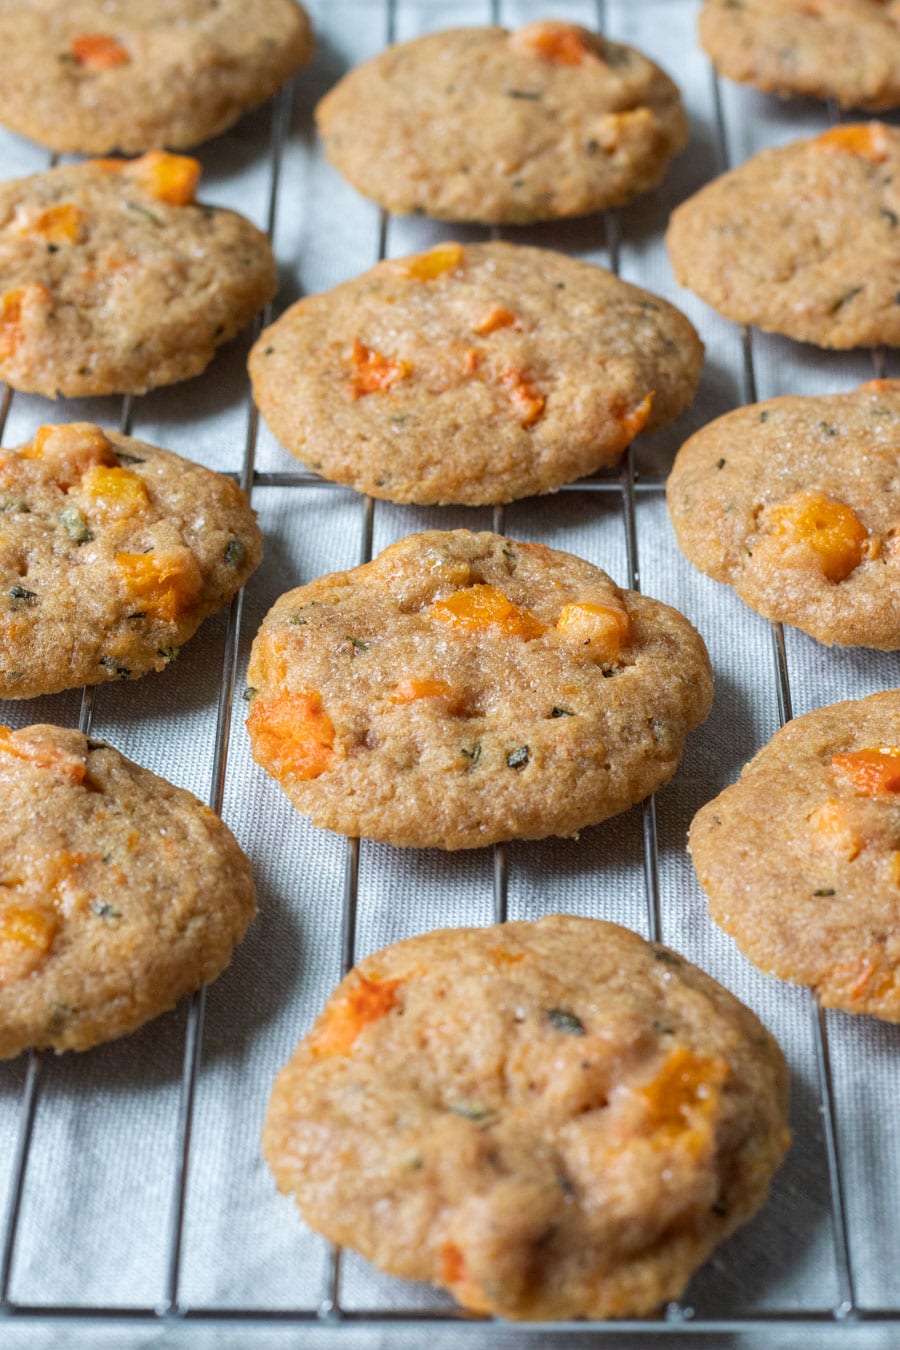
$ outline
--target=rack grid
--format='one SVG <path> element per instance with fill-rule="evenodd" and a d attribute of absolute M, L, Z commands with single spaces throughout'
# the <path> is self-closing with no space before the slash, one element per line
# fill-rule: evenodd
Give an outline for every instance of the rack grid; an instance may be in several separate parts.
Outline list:
<path fill-rule="evenodd" d="M 160 1294 L 155 1301 L 78 1302 L 67 1299 L 16 1298 L 16 1257 L 32 1172 L 35 1134 L 56 1067 L 53 1058 L 33 1052 L 27 1057 L 15 1124 L 6 1143 L 9 1156 L 6 1208 L 0 1233 L 0 1324 L 184 1324 L 241 1325 L 249 1331 L 270 1326 L 320 1326 L 425 1327 L 450 1323 L 482 1345 L 490 1326 L 433 1297 L 412 1307 L 392 1306 L 391 1299 L 359 1307 L 344 1297 L 344 1256 L 338 1248 L 328 1250 L 319 1288 L 305 1287 L 291 1304 L 196 1302 L 183 1292 L 183 1274 L 198 1081 L 202 1063 L 207 997 L 204 989 L 189 999 L 181 1039 L 178 1103 L 173 1134 Z M 652 1337 L 687 1334 L 702 1340 L 717 1333 L 759 1331 L 780 1327 L 840 1332 L 850 1345 L 855 1327 L 900 1325 L 900 1299 L 871 1300 L 859 1296 L 861 1260 L 854 1247 L 841 1128 L 841 1085 L 833 1063 L 829 1035 L 836 1016 L 820 1009 L 812 993 L 801 993 L 811 1047 L 821 1136 L 811 1142 L 821 1152 L 827 1183 L 827 1225 L 834 1298 L 793 1298 L 780 1306 L 697 1306 L 698 1299 L 670 1305 L 659 1319 L 518 1325 L 520 1333 L 558 1331 L 606 1339 L 641 1334 Z M 310 519 L 322 489 L 353 500 L 359 541 L 356 563 L 372 558 L 377 514 L 389 508 L 326 483 L 304 469 L 256 468 L 260 428 L 245 382 L 242 404 L 245 430 L 242 464 L 229 468 L 247 492 L 287 494 Z M 569 486 L 560 497 L 617 504 L 624 555 L 624 584 L 640 590 L 642 580 L 639 500 L 659 500 L 666 482 L 657 460 L 643 464 L 640 444 L 628 450 L 620 471 Z M 627 1 L 559 4 L 496 0 L 465 5 L 465 20 L 515 23 L 552 13 L 593 22 L 612 37 L 627 40 L 641 10 L 652 19 L 665 11 L 696 14 L 697 0 L 633 0 L 629 13 Z M 221 667 L 211 745 L 208 803 L 220 813 L 226 804 L 234 715 L 243 647 L 247 639 L 243 595 L 231 605 L 221 636 Z M 677 942 L 677 923 L 661 875 L 660 828 L 654 799 L 637 808 L 645 929 L 649 937 Z M 264 216 L 277 251 L 279 211 L 284 191 L 284 158 L 292 136 L 292 87 L 288 87 L 271 104 Z M 364 872 L 359 840 L 348 840 L 343 846 L 339 952 L 332 983 L 355 963 Z M 744 156 L 732 155 L 729 110 L 742 98 L 749 107 L 756 96 L 725 89 L 712 69 L 707 70 L 714 151 L 705 176 L 710 178 Z M 766 678 L 778 725 L 793 716 L 791 643 L 779 626 L 770 626 L 768 641 L 770 671 Z M 455 5 L 385 0 L 379 12 L 384 44 L 406 35 L 397 25 L 400 16 L 432 28 L 460 22 Z M 736 402 L 756 401 L 762 335 L 745 329 L 740 333 Z M 494 846 L 489 881 L 491 918 L 498 923 L 507 918 L 512 849 Z M 602 233 L 605 264 L 618 273 L 634 210 L 604 213 Z M 89 733 L 105 690 L 98 687 L 81 691 L 76 723 Z M 118 404 L 121 431 L 130 433 L 143 401 L 127 397 Z M 388 255 L 394 222 L 382 213 L 377 227 L 377 258 Z M 896 372 L 883 350 L 870 354 L 875 377 Z M 19 398 L 6 389 L 0 408 L 0 434 Z M 310 7 L 321 27 L 336 30 L 325 0 Z M 503 533 L 511 511 L 500 507 L 491 511 L 491 528 Z M 6 720 L 25 721 L 21 705 L 7 705 Z M 824 123 L 839 120 L 836 107 L 814 112 Z M 139 706 L 142 687 L 131 686 L 128 691 Z M 501 237 L 496 228 L 480 236 Z M 576 251 L 586 236 L 575 235 Z"/>

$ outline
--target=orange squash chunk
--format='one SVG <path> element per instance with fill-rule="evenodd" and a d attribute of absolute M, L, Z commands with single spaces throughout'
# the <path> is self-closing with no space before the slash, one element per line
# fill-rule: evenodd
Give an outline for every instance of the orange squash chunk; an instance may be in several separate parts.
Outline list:
<path fill-rule="evenodd" d="M 387 1015 L 398 1003 L 397 992 L 402 980 L 371 981 L 357 972 L 358 980 L 348 991 L 330 1003 L 325 1012 L 322 1023 L 311 1044 L 312 1054 L 317 1058 L 349 1056 L 358 1037 L 365 1027 Z"/>
<path fill-rule="evenodd" d="M 254 699 L 246 723 L 253 745 L 253 756 L 280 779 L 291 778 L 307 781 L 317 777 L 329 768 L 335 755 L 333 723 L 323 709 L 320 695 L 315 692 L 300 692 L 269 699 L 258 696 Z"/>
<path fill-rule="evenodd" d="M 515 46 L 535 54 L 546 60 L 558 65 L 577 66 L 587 61 L 599 61 L 597 55 L 589 43 L 587 33 L 574 26 L 560 21 L 537 21 L 526 25 L 513 34 L 512 41 Z"/>
<path fill-rule="evenodd" d="M 391 702 L 402 705 L 407 705 L 422 699 L 437 698 L 445 699 L 453 697 L 454 689 L 443 680 L 409 678 L 397 683 L 391 695 Z"/>
<path fill-rule="evenodd" d="M 443 1244 L 440 1250 L 441 1266 L 441 1273 L 440 1277 L 443 1284 L 453 1284 L 458 1283 L 466 1277 L 466 1269 L 463 1254 L 455 1244 L 448 1242 Z"/>
<path fill-rule="evenodd" d="M 49 308 L 52 304 L 52 296 L 48 289 L 40 284 L 35 283 L 14 289 L 4 294 L 0 303 L 0 358 L 8 359 L 14 356 L 24 336 L 22 321 L 24 310 L 32 305 L 39 305 Z"/>
<path fill-rule="evenodd" d="M 115 38 L 104 34 L 84 34 L 73 38 L 70 45 L 71 54 L 79 64 L 90 69 L 110 69 L 128 63 L 130 59 L 128 52 Z"/>
<path fill-rule="evenodd" d="M 869 796 L 877 796 L 883 793 L 900 791 L 900 747 L 882 747 L 835 755 L 832 760 L 832 767 L 838 780 L 846 782 L 859 792 Z"/>
<path fill-rule="evenodd" d="M 171 621 L 196 601 L 202 589 L 202 576 L 196 559 L 189 549 L 181 546 L 149 553 L 117 553 L 114 559 L 121 570 L 125 584 L 137 610 L 143 611 L 150 617 Z"/>
<path fill-rule="evenodd" d="M 132 161 L 105 160 L 100 162 L 108 169 L 121 171 L 158 201 L 173 206 L 184 206 L 194 203 L 196 189 L 202 172 L 200 162 L 190 157 L 159 151 L 151 151 Z"/>
<path fill-rule="evenodd" d="M 463 259 L 463 248 L 459 243 L 449 242 L 437 246 L 426 252 L 407 259 L 404 268 L 406 278 L 423 281 L 432 280 L 439 276 L 460 266 Z"/>
<path fill-rule="evenodd" d="M 842 503 L 831 500 L 818 491 L 805 488 L 773 508 L 770 516 L 774 539 L 788 550 L 797 550 L 822 571 L 827 580 L 837 583 L 847 578 L 860 563 L 865 555 L 868 532 L 851 508 Z"/>
<path fill-rule="evenodd" d="M 630 635 L 630 624 L 628 616 L 624 610 L 610 606 L 585 603 L 570 603 L 562 607 L 556 625 L 557 631 L 567 640 L 591 648 L 591 654 L 602 660 L 613 660 L 619 656 Z"/>
<path fill-rule="evenodd" d="M 517 321 L 515 314 L 511 311 L 502 307 L 495 307 L 486 314 L 474 327 L 473 331 L 477 334 L 483 336 L 489 335 L 500 329 L 515 325 Z"/>
<path fill-rule="evenodd" d="M 727 1062 L 719 1057 L 702 1056 L 684 1048 L 677 1048 L 670 1053 L 656 1078 L 639 1090 L 647 1108 L 647 1120 L 655 1135 L 665 1142 L 704 1121 L 714 1113 L 719 1091 L 729 1073 Z"/>
<path fill-rule="evenodd" d="M 527 381 L 521 371 L 509 370 L 501 373 L 500 382 L 509 394 L 521 425 L 526 428 L 537 422 L 543 413 L 547 400 L 534 385 Z"/>
<path fill-rule="evenodd" d="M 64 489 L 69 489 L 82 479 L 89 470 L 96 466 L 113 466 L 117 462 L 110 442 L 99 429 L 90 424 L 71 423 L 67 424 L 49 424 L 39 427 L 30 443 L 20 451 L 22 458 L 44 460 L 51 466 L 52 481 Z"/>
<path fill-rule="evenodd" d="M 29 227 L 29 232 L 41 235 L 49 244 L 76 243 L 80 236 L 83 219 L 83 213 L 73 203 L 63 203 L 43 209 Z"/>
<path fill-rule="evenodd" d="M 875 121 L 868 123 L 840 125 L 817 137 L 815 144 L 829 150 L 846 152 L 866 159 L 873 163 L 883 162 L 889 154 L 890 144 L 887 127 L 881 122 Z"/>
<path fill-rule="evenodd" d="M 59 928 L 59 921 L 55 914 L 44 908 L 11 906 L 0 910 L 0 986 L 8 981 L 27 977 L 43 963 L 49 953 Z"/>
<path fill-rule="evenodd" d="M 816 846 L 823 849 L 848 861 L 854 860 L 861 851 L 864 841 L 859 832 L 849 819 L 844 805 L 834 798 L 830 798 L 813 812 L 808 819 L 809 826 L 814 833 Z"/>
<path fill-rule="evenodd" d="M 372 393 L 386 391 L 396 382 L 405 378 L 412 372 L 412 366 L 410 362 L 393 360 L 384 356 L 355 339 L 351 359 L 353 370 L 351 378 L 351 390 L 355 399 Z"/>
<path fill-rule="evenodd" d="M 74 785 L 83 783 L 86 773 L 85 765 L 82 758 L 50 744 L 33 742 L 27 739 L 22 732 L 14 732 L 8 727 L 0 726 L 0 751 L 31 763 L 37 767 L 50 770 L 54 775 Z"/>
<path fill-rule="evenodd" d="M 490 628 L 498 628 L 505 636 L 520 637 L 529 640 L 540 636 L 547 630 L 531 612 L 515 605 L 497 588 L 486 584 L 477 584 L 453 593 L 444 600 L 437 601 L 431 606 L 430 613 L 432 617 L 468 632 L 482 632 Z"/>
<path fill-rule="evenodd" d="M 97 465 L 87 470 L 82 480 L 82 488 L 94 501 L 97 512 L 105 518 L 120 518 L 135 515 L 150 505 L 149 493 L 143 479 L 132 471 L 117 466 L 111 467 Z"/>
<path fill-rule="evenodd" d="M 620 415 L 619 419 L 630 443 L 646 425 L 651 412 L 655 391 L 651 391 L 637 407 L 624 415 Z"/>

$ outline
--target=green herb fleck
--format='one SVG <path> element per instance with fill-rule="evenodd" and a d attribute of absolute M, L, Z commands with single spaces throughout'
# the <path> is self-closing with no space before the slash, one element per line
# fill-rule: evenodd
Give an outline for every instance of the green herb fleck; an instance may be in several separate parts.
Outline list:
<path fill-rule="evenodd" d="M 716 463 L 716 469 L 720 470 L 725 467 L 726 462 L 725 458 L 719 458 Z"/>
<path fill-rule="evenodd" d="M 476 742 L 471 749 L 461 748 L 461 754 L 469 760 L 469 768 L 470 770 L 478 765 L 481 759 L 482 753 L 482 746 Z"/>
<path fill-rule="evenodd" d="M 586 142 L 585 149 L 589 155 L 595 155 L 600 148 L 599 143 L 596 139 L 592 138 Z"/>
<path fill-rule="evenodd" d="M 770 414 L 768 411 L 762 411 L 759 416 L 759 423 L 765 423 L 769 420 Z"/>
<path fill-rule="evenodd" d="M 639 302 L 639 308 L 645 311 L 654 312 L 660 312 L 660 307 L 657 303 L 650 301 L 643 300 Z"/>
<path fill-rule="evenodd" d="M 116 678 L 125 679 L 130 677 L 131 673 L 130 669 L 117 663 L 116 658 L 109 656 L 100 658 L 99 663 L 103 668 L 113 672 Z"/>
<path fill-rule="evenodd" d="M 514 89 L 509 89 L 504 91 L 504 95 L 509 98 L 536 102 L 541 100 L 541 94 L 538 92 Z"/>
<path fill-rule="evenodd" d="M 608 43 L 604 44 L 603 59 L 607 65 L 613 68 L 626 66 L 630 65 L 632 60 L 631 53 L 628 48 Z"/>
<path fill-rule="evenodd" d="M 349 642 L 355 650 L 365 651 L 369 649 L 369 643 L 366 642 L 358 638 L 348 635 L 345 636 L 345 641 Z"/>
<path fill-rule="evenodd" d="M 308 619 L 299 614 L 295 614 L 288 617 L 287 622 L 289 625 L 296 626 L 304 626 L 308 624 Z"/>
<path fill-rule="evenodd" d="M 143 216 L 158 226 L 163 226 L 163 220 L 141 204 L 129 200 L 125 202 L 127 208 Z"/>
<path fill-rule="evenodd" d="M 671 1024 L 661 1020 L 654 1020 L 652 1023 L 652 1028 L 660 1034 L 674 1034 L 676 1028 Z"/>
<path fill-rule="evenodd" d="M 819 888 L 813 891 L 813 897 L 833 897 L 836 893 L 834 888 Z"/>
<path fill-rule="evenodd" d="M 38 594 L 20 585 L 15 585 L 10 589 L 8 593 L 11 600 L 29 607 L 35 605 L 38 601 Z"/>
<path fill-rule="evenodd" d="M 661 963 L 676 967 L 682 964 L 681 958 L 667 948 L 659 946 L 653 946 L 653 952 L 654 958 Z"/>
<path fill-rule="evenodd" d="M 886 219 L 892 227 L 896 227 L 900 222 L 900 217 L 893 211 L 885 207 L 880 207 L 880 214 Z"/>
<path fill-rule="evenodd" d="M 135 611 L 126 615 L 127 620 L 140 620 L 147 617 L 147 611 Z"/>
<path fill-rule="evenodd" d="M 840 435 L 838 428 L 826 421 L 820 421 L 818 425 L 820 430 L 826 435 L 833 437 Z"/>
<path fill-rule="evenodd" d="M 108 743 L 101 740 L 87 739 L 87 748 L 89 752 L 95 751 L 108 748 Z"/>
<path fill-rule="evenodd" d="M 558 1008 L 551 1008 L 544 1011 L 547 1020 L 555 1029 L 571 1035 L 582 1036 L 586 1034 L 585 1026 L 576 1015 L 566 1010 Z"/>
<path fill-rule="evenodd" d="M 48 243 L 46 246 L 46 251 L 50 254 L 54 254 L 60 251 L 60 245 L 53 243 Z"/>
<path fill-rule="evenodd" d="M 725 1217 L 727 1214 L 727 1208 L 723 1200 L 720 1199 L 711 1205 L 711 1212 L 720 1217 Z"/>
<path fill-rule="evenodd" d="M 530 755 L 530 750 L 528 746 L 522 746 L 511 752 L 507 756 L 506 760 L 508 767 L 517 770 L 521 770 L 526 766 L 529 761 Z"/>
<path fill-rule="evenodd" d="M 551 711 L 550 717 L 554 719 L 575 716 L 572 711 L 562 707 L 554 706 Z"/>
<path fill-rule="evenodd" d="M 157 655 L 165 659 L 166 663 L 170 664 L 177 660 L 180 649 L 176 646 L 168 646 L 163 648 L 157 649 Z"/>
<path fill-rule="evenodd" d="M 256 688 L 247 685 L 242 692 L 241 697 L 243 701 L 250 703 L 256 696 L 258 692 Z"/>
<path fill-rule="evenodd" d="M 79 545 L 93 540 L 93 535 L 81 513 L 74 506 L 68 505 L 59 512 L 59 519 L 72 542 Z"/>
<path fill-rule="evenodd" d="M 864 287 L 859 286 L 852 288 L 836 300 L 830 307 L 829 312 L 832 315 L 836 313 L 849 303 L 857 296 L 862 293 Z"/>
<path fill-rule="evenodd" d="M 118 449 L 116 449 L 115 453 L 120 462 L 135 464 L 140 464 L 146 462 L 143 458 L 135 456 Z"/>
<path fill-rule="evenodd" d="M 92 910 L 94 914 L 100 917 L 108 919 L 117 919 L 121 918 L 121 912 L 115 908 L 112 904 L 104 901 L 97 901 L 92 904 Z"/>
<path fill-rule="evenodd" d="M 275 349 L 273 346 L 269 345 L 263 349 L 263 356 L 269 356 L 274 353 Z"/>
<path fill-rule="evenodd" d="M 242 565 L 246 557 L 246 546 L 240 539 L 232 539 L 228 544 L 225 551 L 224 559 L 227 566 L 236 568 Z"/>
<path fill-rule="evenodd" d="M 60 1002 L 53 1002 L 51 1005 L 49 1022 L 50 1030 L 54 1032 L 60 1031 L 63 1027 L 68 1018 L 74 1011 L 73 1007 Z"/>
<path fill-rule="evenodd" d="M 559 1188 L 567 1199 L 574 1198 L 576 1193 L 574 1185 L 568 1176 L 561 1172 L 557 1172 L 556 1177 L 556 1181 Z"/>
<path fill-rule="evenodd" d="M 491 1117 L 494 1113 L 491 1108 L 476 1102 L 461 1101 L 449 1103 L 449 1111 L 473 1122 L 481 1122 Z"/>

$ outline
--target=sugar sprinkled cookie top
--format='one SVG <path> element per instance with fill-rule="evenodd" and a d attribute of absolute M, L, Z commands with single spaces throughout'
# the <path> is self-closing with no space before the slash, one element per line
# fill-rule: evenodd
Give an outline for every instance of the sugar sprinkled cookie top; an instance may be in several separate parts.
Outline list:
<path fill-rule="evenodd" d="M 567 23 L 544 21 L 511 32 L 499 27 L 452 29 L 395 46 L 347 74 L 317 107 L 317 120 L 329 158 L 357 189 L 393 212 L 420 212 L 445 220 L 517 223 L 579 215 L 625 202 L 659 183 L 670 159 L 687 141 L 687 124 L 676 86 L 662 70 L 639 52 Z"/>
<path fill-rule="evenodd" d="M 281 597 L 265 620 L 254 644 L 247 679 L 254 692 L 248 722 L 255 757 L 280 783 L 295 805 L 321 826 L 402 846 L 470 848 L 506 839 L 570 835 L 637 802 L 673 776 L 689 730 L 705 718 L 713 693 L 704 642 L 681 614 L 658 602 L 618 588 L 603 571 L 572 555 L 490 534 L 456 531 L 412 535 L 387 549 L 369 565 L 322 578 Z"/>
<path fill-rule="evenodd" d="M 226 130 L 242 113 L 267 99 L 312 54 L 312 35 L 307 15 L 294 0 L 103 0 L 0 0 L 0 48 L 4 55 L 4 77 L 0 87 L 0 122 L 58 152 L 104 154 L 116 151 L 136 153 L 166 146 L 183 150 Z"/>
<path fill-rule="evenodd" d="M 493 504 L 552 489 L 618 460 L 637 432 L 672 421 L 691 400 L 700 372 L 704 347 L 686 317 L 663 300 L 618 279 L 605 269 L 546 250 L 495 242 L 469 245 L 445 243 L 422 255 L 387 261 L 333 290 L 298 302 L 261 334 L 249 358 L 256 402 L 281 443 L 325 476 L 395 502 Z"/>
<path fill-rule="evenodd" d="M 552 916 L 530 923 L 440 931 L 407 940 L 368 957 L 341 983 L 275 1085 L 264 1133 L 264 1150 L 281 1189 L 294 1195 L 307 1222 L 332 1240 L 351 1246 L 392 1274 L 442 1284 L 467 1308 L 515 1319 L 639 1316 L 680 1295 L 690 1275 L 720 1241 L 764 1203 L 770 1180 L 788 1145 L 785 1065 L 778 1047 L 752 1013 L 709 977 L 668 949 L 599 919 Z"/>

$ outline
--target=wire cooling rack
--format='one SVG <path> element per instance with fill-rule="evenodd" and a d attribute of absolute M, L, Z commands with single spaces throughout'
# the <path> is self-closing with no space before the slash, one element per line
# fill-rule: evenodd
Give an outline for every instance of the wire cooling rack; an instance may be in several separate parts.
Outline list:
<path fill-rule="evenodd" d="M 261 1166 L 256 1139 L 271 1078 L 332 987 L 363 952 L 441 923 L 498 921 L 566 909 L 615 919 L 683 950 L 757 1009 L 785 1046 L 793 1072 L 795 1145 L 765 1212 L 727 1243 L 660 1319 L 519 1326 L 517 1332 L 564 1332 L 598 1337 L 690 1335 L 699 1343 L 722 1332 L 837 1331 L 848 1345 L 864 1327 L 900 1325 L 900 1280 L 894 1242 L 900 1199 L 898 1028 L 821 1011 L 809 993 L 758 977 L 710 923 L 682 847 L 689 818 L 794 711 L 900 683 L 896 657 L 824 650 L 803 636 L 764 624 L 729 593 L 693 573 L 676 551 L 662 501 L 666 469 L 681 438 L 710 418 L 756 396 L 848 388 L 866 378 L 900 373 L 896 354 L 828 354 L 731 326 L 673 285 L 660 243 L 669 209 L 703 182 L 767 144 L 822 130 L 837 110 L 801 102 L 784 105 L 718 81 L 695 45 L 696 0 L 461 0 L 324 0 L 310 6 L 321 39 L 315 65 L 272 105 L 202 151 L 210 199 L 237 206 L 270 230 L 282 268 L 281 309 L 303 289 L 321 290 L 388 256 L 486 232 L 381 216 L 330 171 L 309 131 L 311 107 L 342 69 L 394 41 L 453 24 L 566 17 L 648 50 L 683 84 L 692 117 L 692 146 L 657 192 L 619 213 L 506 235 L 588 257 L 676 301 L 702 330 L 710 356 L 695 410 L 674 429 L 638 440 L 618 472 L 579 483 L 552 498 L 488 511 L 396 509 L 323 482 L 289 459 L 257 421 L 238 343 L 199 380 L 137 400 L 96 400 L 58 407 L 6 392 L 0 410 L 6 444 L 20 443 L 43 421 L 92 418 L 162 443 L 237 476 L 260 510 L 268 561 L 227 613 L 195 637 L 175 671 L 130 685 L 3 706 L 4 721 L 75 721 L 86 732 L 97 726 L 126 753 L 193 789 L 229 820 L 254 862 L 260 884 L 261 916 L 225 977 L 137 1036 L 81 1057 L 30 1056 L 1 1069 L 0 1180 L 7 1194 L 0 1237 L 0 1325 L 205 1324 L 245 1327 L 248 1345 L 266 1327 L 455 1327 L 481 1345 L 491 1339 L 489 1324 L 467 1318 L 441 1294 L 389 1280 L 305 1231 Z M 462 525 L 541 539 L 600 561 L 620 582 L 675 603 L 697 622 L 710 646 L 720 684 L 715 711 L 691 743 L 672 788 L 577 841 L 553 841 L 436 858 L 325 836 L 299 819 L 251 765 L 237 711 L 249 639 L 276 594 L 323 571 L 367 561 L 380 546 L 414 529 Z M 9 136 L 1 143 L 8 177 L 46 167 L 47 157 Z"/>

